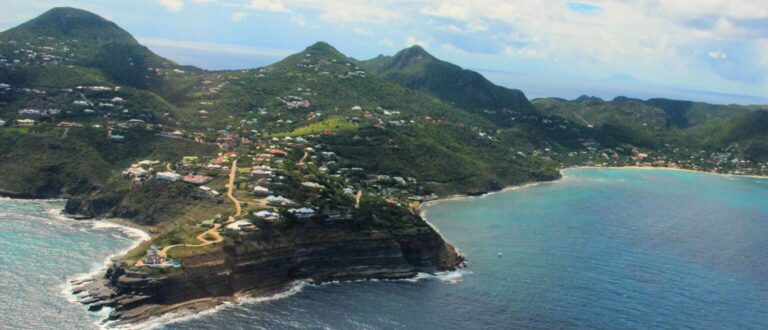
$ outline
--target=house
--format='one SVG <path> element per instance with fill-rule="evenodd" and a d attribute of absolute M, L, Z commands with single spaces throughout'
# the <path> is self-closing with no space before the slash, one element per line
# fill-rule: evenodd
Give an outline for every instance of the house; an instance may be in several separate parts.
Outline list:
<path fill-rule="evenodd" d="M 271 195 L 266 198 L 266 199 L 268 203 L 275 205 L 288 205 L 293 203 L 293 201 L 289 199 L 282 196 L 277 196 Z"/>
<path fill-rule="evenodd" d="M 315 211 L 311 208 L 303 207 L 304 208 L 291 209 L 287 211 L 292 214 L 297 218 L 300 219 L 305 219 L 310 218 L 315 215 Z"/>
<path fill-rule="evenodd" d="M 183 177 L 183 181 L 189 183 L 197 185 L 202 185 L 207 183 L 213 180 L 213 177 L 202 175 L 188 175 Z"/>
<path fill-rule="evenodd" d="M 0 119 L 0 127 L 5 126 L 6 122 L 4 120 Z"/>
<path fill-rule="evenodd" d="M 173 182 L 178 181 L 181 177 L 182 176 L 174 172 L 159 172 L 155 175 L 157 180 Z"/>
<path fill-rule="evenodd" d="M 266 196 L 270 194 L 271 193 L 269 189 L 261 186 L 255 186 L 253 190 L 254 194 L 258 196 Z"/>
<path fill-rule="evenodd" d="M 35 124 L 35 120 L 29 119 L 20 119 L 16 121 L 17 125 L 25 127 L 34 126 Z"/>
<path fill-rule="evenodd" d="M 269 221 L 276 221 L 280 219 L 280 215 L 277 213 L 264 210 L 253 213 L 255 217 Z"/>
<path fill-rule="evenodd" d="M 217 191 L 212 189 L 212 188 L 205 186 L 200 186 L 197 194 L 199 197 L 208 198 L 214 198 L 220 196 L 220 193 Z"/>
<path fill-rule="evenodd" d="M 286 151 L 282 149 L 274 148 L 270 150 L 269 149 L 269 153 L 273 155 L 280 156 L 286 156 L 288 155 L 287 151 Z"/>
<path fill-rule="evenodd" d="M 315 189 L 323 189 L 324 187 L 323 185 L 313 182 L 301 182 L 302 186 Z"/>
<path fill-rule="evenodd" d="M 23 110 L 19 110 L 18 113 L 20 116 L 31 117 L 40 117 L 42 116 L 42 112 L 40 110 L 34 109 L 21 109 Z"/>
<path fill-rule="evenodd" d="M 132 167 L 122 172 L 123 175 L 127 177 L 142 177 L 148 174 L 150 172 L 140 167 Z"/>
<path fill-rule="evenodd" d="M 354 106 L 351 109 L 351 110 L 356 111 L 362 111 L 362 107 L 360 106 L 356 106 L 358 105 Z"/>
<path fill-rule="evenodd" d="M 153 245 L 147 250 L 143 261 L 145 265 L 150 267 L 155 266 L 160 266 L 166 262 L 166 258 L 160 255 L 160 249 L 157 245 Z"/>
<path fill-rule="evenodd" d="M 199 157 L 195 156 L 185 156 L 182 158 L 182 162 L 184 166 L 191 166 L 198 163 L 199 161 Z"/>
<path fill-rule="evenodd" d="M 273 174 L 273 172 L 268 170 L 258 169 L 256 169 L 251 172 L 251 173 L 253 176 L 262 178 L 267 177 L 271 177 Z"/>
<path fill-rule="evenodd" d="M 78 123 L 72 122 L 63 121 L 58 124 L 59 127 L 83 127 L 83 125 Z"/>
<path fill-rule="evenodd" d="M 227 225 L 226 227 L 227 229 L 245 231 L 253 231 L 258 229 L 255 225 L 245 220 L 239 220 L 234 222 Z"/>

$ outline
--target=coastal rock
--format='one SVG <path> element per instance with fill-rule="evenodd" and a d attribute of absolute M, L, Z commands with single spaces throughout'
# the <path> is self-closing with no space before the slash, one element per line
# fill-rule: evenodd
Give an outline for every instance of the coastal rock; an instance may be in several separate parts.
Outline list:
<path fill-rule="evenodd" d="M 410 278 L 421 272 L 431 273 L 457 269 L 464 259 L 432 229 L 426 225 L 415 232 L 401 233 L 391 233 L 379 230 L 361 230 L 333 228 L 301 233 L 268 241 L 251 242 L 225 247 L 223 254 L 200 255 L 183 260 L 182 270 L 171 270 L 161 275 L 155 270 L 133 267 L 125 263 L 114 263 L 108 268 L 103 277 L 88 285 L 98 294 L 81 301 L 96 310 L 109 306 L 115 308 L 109 318 L 120 323 L 136 323 L 166 312 L 208 308 L 237 295 L 265 296 L 283 291 L 295 281 L 308 280 L 315 282 L 340 281 L 377 278 L 382 279 L 399 279 Z"/>

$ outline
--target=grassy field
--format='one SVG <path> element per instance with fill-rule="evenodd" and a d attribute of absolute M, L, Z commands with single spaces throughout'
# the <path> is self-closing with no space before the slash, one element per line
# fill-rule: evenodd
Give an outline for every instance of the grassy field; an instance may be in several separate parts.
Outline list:
<path fill-rule="evenodd" d="M 348 131 L 357 129 L 357 125 L 345 118 L 339 117 L 331 117 L 331 118 L 318 122 L 309 124 L 298 128 L 290 132 L 284 133 L 276 133 L 271 136 L 281 137 L 288 136 L 303 136 L 315 134 L 327 131 L 333 131 L 337 132 L 344 131 Z"/>

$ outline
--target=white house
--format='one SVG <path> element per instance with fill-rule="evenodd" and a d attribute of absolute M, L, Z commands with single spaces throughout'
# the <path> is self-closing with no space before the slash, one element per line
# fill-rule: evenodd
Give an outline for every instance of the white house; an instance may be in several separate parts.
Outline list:
<path fill-rule="evenodd" d="M 289 213 L 291 213 L 300 219 L 305 219 L 314 216 L 315 212 L 313 209 L 304 207 L 303 208 L 293 209 L 288 210 Z"/>
<path fill-rule="evenodd" d="M 164 181 L 168 181 L 173 182 L 178 181 L 181 177 L 182 176 L 174 172 L 158 172 L 156 175 L 156 179 Z"/>
<path fill-rule="evenodd" d="M 253 190 L 254 194 L 257 195 L 265 196 L 270 194 L 270 190 L 268 188 L 260 186 L 256 186 Z"/>

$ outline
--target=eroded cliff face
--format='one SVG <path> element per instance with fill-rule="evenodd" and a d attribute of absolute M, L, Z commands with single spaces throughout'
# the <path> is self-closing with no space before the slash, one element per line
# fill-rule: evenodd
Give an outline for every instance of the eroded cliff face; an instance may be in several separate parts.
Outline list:
<path fill-rule="evenodd" d="M 294 233 L 272 241 L 246 241 L 225 246 L 223 252 L 184 259 L 182 269 L 163 275 L 151 274 L 147 268 L 134 268 L 119 262 L 112 265 L 104 276 L 82 286 L 75 291 L 89 291 L 80 301 L 97 310 L 107 305 L 114 308 L 110 318 L 121 323 L 134 323 L 171 311 L 188 308 L 206 308 L 237 295 L 245 294 L 259 296 L 272 294 L 284 290 L 294 281 L 308 279 L 317 282 L 376 278 L 385 279 L 399 279 L 412 277 L 421 271 L 430 273 L 456 269 L 462 264 L 463 258 L 431 228 L 425 226 L 407 233 L 395 233 L 377 230 L 328 229 Z"/>

